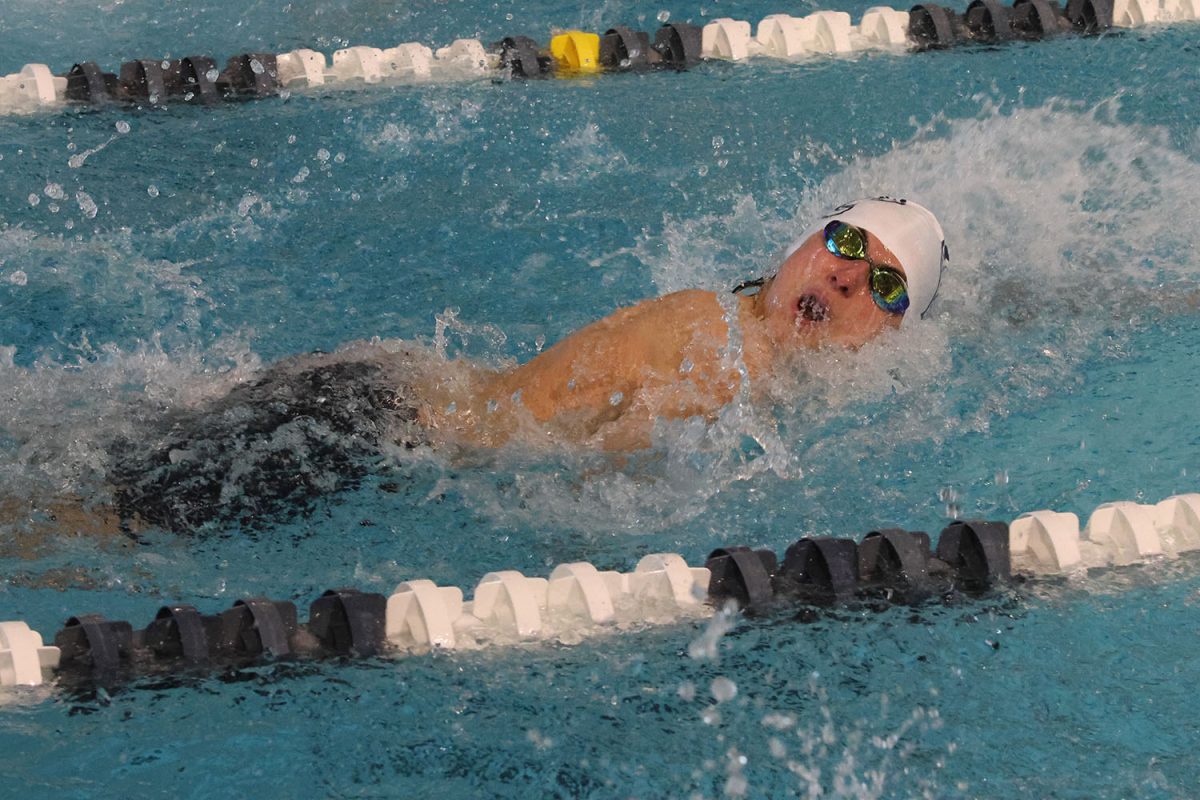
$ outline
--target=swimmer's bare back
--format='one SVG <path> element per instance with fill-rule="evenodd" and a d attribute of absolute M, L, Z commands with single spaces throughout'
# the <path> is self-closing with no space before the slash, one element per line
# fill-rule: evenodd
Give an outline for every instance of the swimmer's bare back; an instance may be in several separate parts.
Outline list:
<path fill-rule="evenodd" d="M 710 420 L 737 394 L 742 378 L 731 355 L 728 314 L 712 291 L 685 290 L 623 308 L 575 332 L 525 364 L 506 371 L 480 375 L 464 383 L 460 378 L 426 381 L 421 388 L 430 427 L 443 436 L 476 446 L 495 447 L 517 437 L 526 440 L 581 444 L 611 450 L 634 450 L 648 447 L 655 420 L 700 417 Z M 751 375 L 761 371 L 762 347 L 753 326 L 743 326 L 745 363 Z M 739 298 L 738 313 L 744 323 L 752 298 Z"/>

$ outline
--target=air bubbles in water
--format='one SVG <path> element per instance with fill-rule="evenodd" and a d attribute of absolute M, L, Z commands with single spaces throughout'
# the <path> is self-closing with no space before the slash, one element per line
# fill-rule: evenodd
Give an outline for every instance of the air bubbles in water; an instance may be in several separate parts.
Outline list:
<path fill-rule="evenodd" d="M 669 20 L 670 16 L 670 12 L 666 10 L 661 10 L 657 15 L 657 20 L 661 23 L 665 23 Z"/>
<path fill-rule="evenodd" d="M 17 270 L 10 274 L 9 279 L 10 283 L 17 286 L 24 286 L 27 284 L 28 280 L 27 274 L 21 270 Z"/>
<path fill-rule="evenodd" d="M 129 122 L 124 120 L 120 120 L 115 123 L 115 127 L 118 132 L 122 134 L 130 133 L 131 127 Z"/>

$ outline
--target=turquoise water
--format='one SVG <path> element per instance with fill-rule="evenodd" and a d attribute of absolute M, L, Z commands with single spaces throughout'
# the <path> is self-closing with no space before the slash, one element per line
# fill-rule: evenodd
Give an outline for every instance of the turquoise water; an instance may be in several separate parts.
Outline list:
<path fill-rule="evenodd" d="M 693 71 L 521 84 L 474 83 L 314 93 L 220 108 L 66 113 L 0 120 L 0 490 L 35 507 L 0 527 L 0 619 L 23 619 L 50 637 L 70 614 L 98 611 L 141 627 L 167 599 L 215 612 L 250 592 L 307 603 L 332 585 L 385 591 L 419 576 L 468 587 L 493 568 L 541 574 L 568 560 L 628 571 L 642 554 L 671 549 L 696 563 L 720 543 L 782 547 L 805 534 L 855 535 L 886 524 L 937 532 L 953 514 L 999 518 L 1042 507 L 1086 514 L 1103 500 L 1155 500 L 1198 487 L 1196 381 L 1199 180 L 1194 26 L 1087 39 L 811 62 L 708 64 Z M 911 797 L 1188 797 L 1193 795 L 1200 570 L 1190 560 L 1060 585 L 1019 586 L 981 603 L 876 614 L 847 610 L 808 625 L 784 616 L 734 622 L 714 663 L 687 655 L 706 624 L 682 624 L 584 643 L 349 664 L 279 665 L 177 685 L 147 683 L 97 698 L 57 695 L 0 710 L 0 762 L 15 785 L 66 796 L 725 796 Z M 845 198 L 868 193 L 908 194 L 940 213 L 953 257 L 932 324 L 859 351 L 800 359 L 774 410 L 733 406 L 714 427 L 662 425 L 653 454 L 621 469 L 586 453 L 502 452 L 467 465 L 427 452 L 384 454 L 379 475 L 302 517 L 253 534 L 219 530 L 198 538 L 148 531 L 140 544 L 53 524 L 42 498 L 69 496 L 99 506 L 107 499 L 105 443 L 172 408 L 197 404 L 279 357 L 371 337 L 446 341 L 446 352 L 499 363 L 525 359 L 578 326 L 642 297 L 690 286 L 719 288 L 764 271 L 807 218 Z M 41 60 L 60 71 L 87 57 L 114 69 L 124 58 L 424 41 L 589 27 L 730 15 L 754 20 L 781 9 L 752 3 L 599 7 L 336 3 L 90 6 L 13 2 L 0 18 L 1 73 Z M 736 698 L 716 704 L 709 687 L 718 676 L 738 685 Z"/>

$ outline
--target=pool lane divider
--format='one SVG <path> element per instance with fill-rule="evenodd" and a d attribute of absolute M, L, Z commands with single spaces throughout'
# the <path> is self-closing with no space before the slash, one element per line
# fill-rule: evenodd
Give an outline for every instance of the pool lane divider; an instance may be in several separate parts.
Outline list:
<path fill-rule="evenodd" d="M 749 615 L 768 615 L 784 610 L 921 604 L 935 599 L 982 595 L 997 587 L 1042 576 L 1084 577 L 1090 571 L 1153 562 L 1200 550 L 1200 494 L 1184 494 L 1150 505 L 1121 501 L 1097 506 L 1082 529 L 1076 514 L 1042 510 L 1022 514 L 1013 521 L 955 521 L 941 531 L 935 547 L 928 533 L 891 528 L 870 531 L 860 539 L 806 536 L 788 546 L 781 561 L 771 549 L 729 545 L 711 551 L 703 567 L 690 566 L 676 553 L 643 556 L 631 574 L 600 570 L 585 561 L 558 565 L 545 579 L 509 570 L 484 574 L 468 602 L 460 588 L 420 579 L 400 583 L 389 596 L 347 588 L 327 591 L 310 605 L 307 621 L 301 622 L 294 603 L 250 596 L 213 615 L 184 604 L 162 606 L 144 629 L 94 613 L 71 616 L 49 645 L 23 621 L 0 622 L 0 687 L 37 686 L 56 679 L 63 687 L 116 686 L 138 677 L 247 667 L 282 660 L 412 655 L 435 649 L 464 650 L 541 640 L 575 643 L 589 636 L 708 616 L 731 603 Z"/>
<path fill-rule="evenodd" d="M 0 113 L 31 113 L 69 105 L 155 107 L 181 102 L 212 106 L 230 100 L 262 98 L 298 90 L 477 79 L 533 79 L 655 69 L 686 70 L 705 60 L 739 61 L 754 57 L 792 60 L 880 49 L 923 51 L 974 43 L 993 44 L 1016 40 L 1034 40 L 1067 33 L 1090 35 L 1113 29 L 1200 19 L 1200 0 L 1067 0 L 1065 7 L 1054 0 L 1017 0 L 1009 7 L 996 0 L 973 0 L 962 14 L 938 4 L 920 3 L 906 12 L 878 5 L 865 11 L 856 26 L 847 12 L 818 11 L 801 18 L 777 13 L 764 17 L 752 32 L 751 22 L 721 17 L 701 27 L 685 23 L 666 23 L 652 34 L 617 25 L 602 34 L 571 30 L 553 35 L 547 49 L 528 36 L 507 36 L 486 47 L 476 39 L 460 39 L 436 51 L 415 41 L 386 49 L 356 45 L 336 51 L 328 61 L 323 53 L 306 48 L 279 54 L 243 53 L 230 58 L 222 70 L 210 56 L 133 60 L 108 73 L 93 61 L 76 62 L 65 74 L 54 74 L 46 64 L 27 64 L 15 73 L 0 77 Z"/>

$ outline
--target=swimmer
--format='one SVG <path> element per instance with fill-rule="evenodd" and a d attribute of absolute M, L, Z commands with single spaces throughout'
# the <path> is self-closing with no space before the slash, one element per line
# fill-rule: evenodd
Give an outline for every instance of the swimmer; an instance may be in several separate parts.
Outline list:
<path fill-rule="evenodd" d="M 655 419 L 702 417 L 710 421 L 737 394 L 742 378 L 730 354 L 730 324 L 740 328 L 742 362 L 752 386 L 769 376 L 773 366 L 795 349 L 834 346 L 857 348 L 887 329 L 906 325 L 924 316 L 936 295 L 947 254 L 942 229 L 932 213 L 914 202 L 877 197 L 844 204 L 822 219 L 790 246 L 776 274 L 743 283 L 733 289 L 738 298 L 731 312 L 712 291 L 684 290 L 622 309 L 571 334 L 529 362 L 509 371 L 476 376 L 469 387 L 450 380 L 425 385 L 421 393 L 431 402 L 423 420 L 429 429 L 480 445 L 497 446 L 520 431 L 612 450 L 634 450 L 648 447 Z"/>
<path fill-rule="evenodd" d="M 790 353 L 801 348 L 858 347 L 887 330 L 909 325 L 923 316 L 936 295 L 947 254 L 942 230 L 933 213 L 912 201 L 877 198 L 847 203 L 818 221 L 791 245 L 774 275 L 740 284 L 727 304 L 712 291 L 684 290 L 621 309 L 575 332 L 526 363 L 507 370 L 490 370 L 463 360 L 418 359 L 416 347 L 400 353 L 361 343 L 334 354 L 298 357 L 281 362 L 207 407 L 169 415 L 137 442 L 121 441 L 109 449 L 119 516 L 176 530 L 190 530 L 216 520 L 251 525 L 257 520 L 303 509 L 320 497 L 358 482 L 385 445 L 496 447 L 508 442 L 574 444 L 620 452 L 648 448 L 656 419 L 702 418 L 710 422 L 738 394 L 745 376 L 753 390 Z M 740 350 L 730 340 L 734 326 L 740 338 Z"/>

